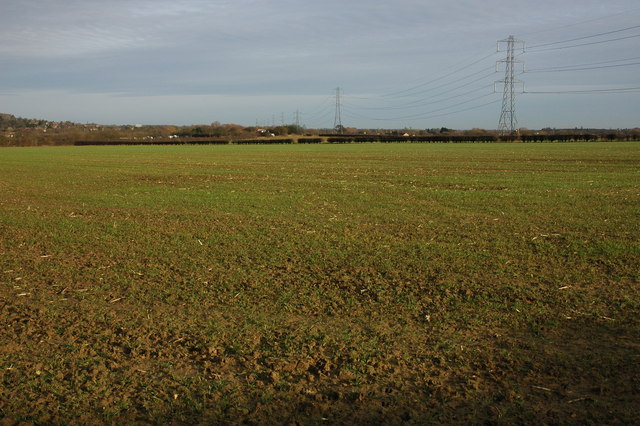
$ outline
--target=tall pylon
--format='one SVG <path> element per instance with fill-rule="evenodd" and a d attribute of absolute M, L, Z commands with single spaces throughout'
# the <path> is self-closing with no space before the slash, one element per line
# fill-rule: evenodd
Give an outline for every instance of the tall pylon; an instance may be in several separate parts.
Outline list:
<path fill-rule="evenodd" d="M 523 82 L 515 78 L 515 64 L 523 62 L 515 59 L 515 44 L 522 44 L 523 53 L 525 46 L 524 41 L 515 39 L 514 35 L 510 35 L 507 39 L 498 41 L 497 51 L 500 52 L 500 43 L 507 43 L 507 58 L 499 60 L 496 66 L 496 72 L 500 63 L 505 63 L 505 78 L 496 82 L 504 84 L 502 108 L 498 130 L 499 134 L 506 134 L 515 135 L 518 129 L 517 125 L 516 110 L 516 99 L 514 87 L 515 85 Z"/>
<path fill-rule="evenodd" d="M 300 132 L 300 112 L 298 108 L 295 112 L 295 123 L 296 133 L 299 134 Z"/>
<path fill-rule="evenodd" d="M 335 110 L 334 127 L 334 131 L 339 134 L 342 134 L 344 129 L 341 120 L 341 102 L 340 87 L 336 87 L 336 99 Z"/>

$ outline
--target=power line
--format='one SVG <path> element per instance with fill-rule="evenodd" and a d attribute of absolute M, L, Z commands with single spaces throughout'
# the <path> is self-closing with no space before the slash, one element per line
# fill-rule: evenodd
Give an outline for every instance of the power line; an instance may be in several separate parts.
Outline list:
<path fill-rule="evenodd" d="M 452 85 L 465 80 L 469 78 L 473 77 L 483 72 L 494 69 L 494 65 L 483 69 L 450 82 L 444 83 L 437 86 L 415 92 L 411 94 L 407 94 L 398 97 L 409 97 L 414 96 L 417 94 L 424 94 L 432 91 L 438 89 Z M 483 76 L 478 79 L 471 82 L 469 84 L 487 77 L 488 76 Z M 489 75 L 493 75 L 493 71 L 492 73 Z M 449 90 L 455 90 L 454 88 Z M 437 79 L 440 80 L 441 78 Z"/>
<path fill-rule="evenodd" d="M 633 29 L 640 28 L 640 24 L 635 26 L 633 26 L 621 29 L 600 33 L 571 39 L 560 41 L 529 46 L 530 49 L 534 49 L 539 47 L 543 47 L 560 44 L 592 38 L 621 32 L 626 31 Z"/>
<path fill-rule="evenodd" d="M 321 102 L 313 109 L 306 113 L 313 114 L 319 111 L 324 111 L 328 108 L 332 107 L 332 102 L 335 97 L 333 96 L 335 95 L 327 95 L 327 96 L 323 98 Z"/>
<path fill-rule="evenodd" d="M 485 80 L 495 74 L 494 65 L 441 84 L 423 89 L 430 84 L 436 83 L 468 69 L 473 66 L 495 55 L 495 52 L 472 62 L 466 66 L 457 69 L 447 74 L 410 88 L 382 95 L 377 98 L 366 97 L 360 98 L 354 97 L 349 99 L 374 100 L 382 101 L 386 98 L 404 98 L 409 101 L 399 105 L 379 106 L 360 106 L 344 103 L 345 108 L 343 112 L 347 115 L 358 116 L 356 117 L 377 121 L 391 121 L 426 118 L 438 113 L 494 94 L 489 93 L 460 102 L 430 111 L 390 118 L 377 118 L 355 113 L 350 107 L 358 109 L 384 111 L 421 108 L 426 105 L 440 104 L 492 87 L 488 85 L 442 98 L 438 98 L 482 80 Z M 456 84 L 458 85 L 427 98 L 423 96 L 427 93 Z M 463 81 L 476 76 L 488 70 L 492 71 L 488 74 L 484 74 L 477 78 L 463 84 L 457 84 Z M 455 114 L 456 111 L 440 114 L 436 116 Z M 470 110 L 477 107 L 460 109 L 459 112 Z M 424 95 L 417 99 L 408 100 L 420 95 Z"/>
<path fill-rule="evenodd" d="M 589 70 L 600 69 L 613 68 L 629 66 L 640 65 L 640 62 L 633 63 L 613 65 L 599 66 L 587 67 L 577 68 L 555 69 L 544 69 L 526 71 L 529 73 L 534 73 L 557 72 L 578 71 Z"/>
<path fill-rule="evenodd" d="M 346 103 L 341 96 L 340 89 L 336 89 L 336 101 L 334 126 L 341 126 L 338 115 L 343 113 L 347 116 L 376 121 L 420 120 L 451 115 L 480 108 L 502 102 L 499 130 L 504 133 L 517 131 L 517 123 L 515 103 L 516 94 L 515 85 L 522 82 L 516 79 L 516 66 L 520 54 L 516 54 L 515 47 L 518 43 L 524 43 L 512 36 L 498 43 L 507 43 L 507 57 L 497 62 L 506 64 L 504 79 L 497 81 L 504 84 L 503 98 L 464 108 L 459 108 L 491 95 L 491 93 L 470 97 L 475 93 L 488 87 L 473 87 L 472 85 L 486 79 L 496 73 L 485 74 L 492 67 L 473 72 L 469 68 L 496 54 L 487 55 L 473 61 L 466 66 L 450 68 L 451 72 L 405 89 L 390 92 L 377 96 L 349 97 Z M 526 51 L 534 53 L 603 44 L 640 37 L 640 33 L 602 39 L 594 39 L 638 29 L 640 25 L 636 25 L 617 29 L 530 46 Z M 639 57 L 576 64 L 552 66 L 530 70 L 526 73 L 568 72 L 627 67 L 640 65 Z M 534 95 L 609 94 L 636 93 L 640 91 L 640 87 L 545 91 L 539 90 L 526 91 L 521 92 Z M 409 111 L 409 114 L 389 118 L 369 117 L 364 111 Z M 418 112 L 427 105 L 438 106 L 430 110 Z M 372 101 L 373 105 L 362 102 L 349 102 L 353 99 L 364 101 Z M 460 90 L 470 86 L 469 90 Z M 384 106 L 385 101 L 392 101 Z"/>
<path fill-rule="evenodd" d="M 459 112 L 464 112 L 477 109 L 500 102 L 500 99 L 498 99 L 493 101 L 479 105 L 462 109 L 455 111 L 447 113 L 440 114 L 434 115 L 427 117 L 422 117 L 426 119 L 429 118 L 434 118 L 451 115 L 461 113 Z"/>
<path fill-rule="evenodd" d="M 563 25 L 554 28 L 550 28 L 536 31 L 520 34 L 517 36 L 529 36 L 534 34 L 547 33 L 561 29 L 565 29 L 589 23 L 605 20 L 611 18 L 617 17 L 623 15 L 628 15 L 635 12 L 640 11 L 640 8 L 633 9 L 627 10 L 613 14 L 577 22 L 571 24 Z"/>
<path fill-rule="evenodd" d="M 601 65 L 606 64 L 612 64 L 612 63 L 636 60 L 640 59 L 640 57 L 634 57 L 622 59 L 612 60 L 597 62 L 582 64 L 577 64 L 571 65 L 550 67 L 533 69 L 534 70 L 526 70 L 527 73 L 536 72 L 545 72 L 548 70 L 553 70 L 568 69 L 578 67 L 585 67 Z M 622 65 L 627 65 L 626 63 Z"/>
<path fill-rule="evenodd" d="M 420 119 L 428 117 L 431 114 L 446 110 L 452 108 L 472 102 L 485 97 L 493 95 L 493 93 L 488 93 L 483 95 L 482 95 L 459 103 L 422 113 L 398 117 L 388 118 L 377 118 L 369 117 L 362 115 L 357 115 L 361 118 L 377 121 L 392 121 L 399 120 Z"/>
<path fill-rule="evenodd" d="M 382 106 L 367 106 L 351 105 L 357 108 L 367 110 L 385 111 L 418 108 L 423 106 L 441 103 L 467 95 L 492 86 L 490 85 L 486 85 L 463 93 L 445 97 L 446 98 L 437 98 L 452 93 L 459 89 L 466 87 L 474 83 L 485 79 L 494 75 L 495 71 L 478 78 L 466 83 L 436 94 L 428 98 L 422 97 L 418 99 L 398 105 Z M 419 94 L 447 86 L 478 74 L 477 72 L 457 80 L 429 89 L 429 90 L 417 92 Z M 369 100 L 373 100 L 376 98 L 349 97 L 349 99 Z M 379 101 L 384 101 L 385 99 L 378 98 Z M 492 65 L 489 69 L 494 69 Z M 486 69 L 480 70 L 485 71 Z"/>
<path fill-rule="evenodd" d="M 426 115 L 418 117 L 401 117 L 389 119 L 385 118 L 373 118 L 351 113 L 346 115 L 351 115 L 358 118 L 362 118 L 374 121 L 388 121 L 399 120 L 416 119 L 420 119 L 424 120 L 441 117 L 448 116 L 482 108 L 491 105 L 496 104 L 502 100 L 498 99 L 489 102 L 457 110 L 444 113 Z M 478 98 L 470 100 L 477 100 Z M 464 103 L 471 102 L 468 101 Z M 488 95 L 484 95 L 483 97 Z"/>
<path fill-rule="evenodd" d="M 423 97 L 398 105 L 370 106 L 362 106 L 343 101 L 345 115 L 357 115 L 357 118 L 361 118 L 378 121 L 387 121 L 413 119 L 424 117 L 425 115 L 445 110 L 474 101 L 488 95 L 485 95 L 434 110 L 426 113 L 424 112 L 392 118 L 376 118 L 354 113 L 352 108 L 358 110 L 381 111 L 392 111 L 414 109 L 420 108 L 429 105 L 442 104 L 451 100 L 472 94 L 484 89 L 488 90 L 493 84 L 483 86 L 462 93 L 450 95 L 457 90 L 468 86 L 481 80 L 485 80 L 495 74 L 494 66 L 490 66 L 492 72 L 468 82 L 447 90 L 441 92 L 427 98 Z M 457 83 L 487 70 L 482 68 L 482 70 L 460 78 L 454 81 L 445 83 L 429 89 L 417 92 L 419 94 Z M 373 98 L 349 97 L 347 99 L 359 99 L 370 100 Z M 384 101 L 385 99 L 378 98 L 377 101 Z M 403 95 L 408 98 L 409 95 Z"/>
<path fill-rule="evenodd" d="M 579 44 L 552 48 L 538 49 L 533 49 L 533 53 L 538 52 L 560 50 L 572 48 L 592 45 L 601 44 L 628 39 L 640 37 L 640 34 L 634 35 L 605 40 L 593 42 Z M 528 50 L 529 54 L 532 50 Z"/>
<path fill-rule="evenodd" d="M 522 93 L 529 94 L 583 94 L 600 93 L 605 94 L 634 93 L 640 91 L 640 87 L 630 87 L 626 88 L 618 88 L 596 89 L 578 90 L 556 91 L 525 91 Z"/>
<path fill-rule="evenodd" d="M 330 115 L 334 113 L 333 99 L 335 99 L 335 95 L 328 95 L 312 108 L 304 112 L 307 118 L 305 119 L 309 122 L 317 123 L 321 123 L 326 122 Z"/>
<path fill-rule="evenodd" d="M 429 85 L 449 77 L 456 74 L 460 72 L 468 69 L 472 66 L 477 64 L 495 55 L 495 53 L 492 53 L 481 58 L 447 73 L 423 83 L 409 88 L 381 95 L 381 97 L 401 97 L 412 96 L 410 95 L 401 95 L 404 93 L 411 92 L 415 90 Z M 439 86 L 435 88 L 442 87 Z"/>
<path fill-rule="evenodd" d="M 427 101 L 427 99 L 422 99 L 405 104 L 397 106 L 364 107 L 363 106 L 351 105 L 360 109 L 367 110 L 385 111 L 390 110 L 397 110 L 417 108 L 425 106 L 430 105 L 441 103 L 477 92 L 481 90 L 489 89 L 492 85 L 487 85 L 459 94 L 451 96 L 444 98 Z M 444 92 L 437 95 L 436 96 L 447 94 L 449 92 Z"/>

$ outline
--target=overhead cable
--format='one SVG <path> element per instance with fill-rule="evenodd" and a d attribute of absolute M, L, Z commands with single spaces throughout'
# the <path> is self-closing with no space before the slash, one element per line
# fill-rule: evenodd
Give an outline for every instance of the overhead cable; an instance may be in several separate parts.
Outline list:
<path fill-rule="evenodd" d="M 560 66 L 549 67 L 532 69 L 533 70 L 526 70 L 527 73 L 536 72 L 544 72 L 548 70 L 552 70 L 569 69 L 579 67 L 585 67 L 601 65 L 606 64 L 610 64 L 618 62 L 622 62 L 635 60 L 639 60 L 640 57 L 633 57 L 631 58 L 620 59 L 614 60 L 610 60 L 583 64 L 579 64 Z"/>
<path fill-rule="evenodd" d="M 543 33 L 547 33 L 561 29 L 565 29 L 586 24 L 590 23 L 604 20 L 616 17 L 623 15 L 628 16 L 633 13 L 640 11 L 640 8 L 633 9 L 627 10 L 613 14 L 599 17 L 582 21 L 575 22 L 571 24 L 562 25 L 554 28 L 547 28 L 540 30 L 519 34 L 517 36 L 526 36 Z"/>
<path fill-rule="evenodd" d="M 556 91 L 529 91 L 527 90 L 522 93 L 529 94 L 574 94 L 607 93 L 615 94 L 622 93 L 634 93 L 640 91 L 640 87 L 630 87 L 626 88 L 618 88 L 596 89 L 578 90 Z"/>
<path fill-rule="evenodd" d="M 529 53 L 534 52 L 539 52 L 559 50 L 567 49 L 572 48 L 592 45 L 601 44 L 628 39 L 640 37 L 640 34 L 639 34 L 629 36 L 592 42 L 573 45 L 565 46 L 550 48 L 538 49 L 530 48 L 526 51 Z"/>
<path fill-rule="evenodd" d="M 412 96 L 410 95 L 406 95 L 407 92 L 411 92 L 429 85 L 449 77 L 463 71 L 468 69 L 472 66 L 477 64 L 495 55 L 495 52 L 492 53 L 470 63 L 453 70 L 445 74 L 433 79 L 415 86 L 405 89 L 401 90 L 380 95 L 382 97 L 401 97 Z"/>
<path fill-rule="evenodd" d="M 534 49 L 539 47 L 543 47 L 560 44 L 565 43 L 582 40 L 616 33 L 627 31 L 633 29 L 640 28 L 640 24 L 635 26 L 633 26 L 621 29 L 600 33 L 571 39 L 542 44 L 534 45 L 527 47 L 530 49 Z"/>
<path fill-rule="evenodd" d="M 578 71 L 587 70 L 613 68 L 629 66 L 640 65 L 640 62 L 636 62 L 634 63 L 621 64 L 613 65 L 595 66 L 591 67 L 573 68 L 566 68 L 546 69 L 532 70 L 526 72 L 528 73 L 534 73 L 557 72 Z"/>
<path fill-rule="evenodd" d="M 363 116 L 360 117 L 376 121 L 389 121 L 400 120 L 417 119 L 424 118 L 429 115 L 452 108 L 469 103 L 474 101 L 494 94 L 495 93 L 489 93 L 473 98 L 459 103 L 422 113 L 404 116 L 400 117 L 386 118 L 375 118 Z"/>

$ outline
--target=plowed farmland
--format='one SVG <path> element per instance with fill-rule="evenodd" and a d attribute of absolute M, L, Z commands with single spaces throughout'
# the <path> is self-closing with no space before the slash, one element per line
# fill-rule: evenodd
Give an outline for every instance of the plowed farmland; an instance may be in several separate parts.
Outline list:
<path fill-rule="evenodd" d="M 235 423 L 340 424 L 483 423 L 640 423 L 640 225 L 640 142 L 537 144 L 373 144 L 341 145 L 5 148 L 0 153 L 0 423 Z"/>

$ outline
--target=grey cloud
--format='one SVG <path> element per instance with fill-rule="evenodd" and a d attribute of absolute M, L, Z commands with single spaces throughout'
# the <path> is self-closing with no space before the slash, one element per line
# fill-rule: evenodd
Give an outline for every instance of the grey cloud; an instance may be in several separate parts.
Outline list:
<path fill-rule="evenodd" d="M 5 0 L 0 5 L 0 92 L 60 90 L 72 93 L 101 93 L 122 96 L 161 96 L 227 94 L 242 96 L 313 94 L 326 93 L 339 84 L 352 93 L 380 93 L 382 89 L 401 90 L 411 86 L 407 81 L 428 81 L 443 74 L 454 64 L 463 64 L 493 51 L 497 40 L 512 34 L 523 34 L 528 42 L 541 43 L 589 33 L 601 28 L 621 27 L 638 18 L 637 13 L 575 27 L 569 24 L 634 9 L 634 0 L 613 0 L 605 4 L 595 0 L 484 1 L 462 0 L 328 0 L 322 1 L 292 0 Z M 527 65 L 539 67 L 562 63 L 576 63 L 630 56 L 637 42 L 595 49 L 526 55 Z M 607 84 L 623 84 L 634 79 L 634 74 L 622 72 L 606 74 Z M 526 75 L 527 85 L 549 83 L 540 76 Z M 589 75 L 573 76 L 573 83 L 589 84 Z M 556 84 L 565 84 L 565 76 L 554 76 Z M 588 51 L 595 57 L 584 58 Z"/>

